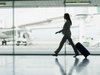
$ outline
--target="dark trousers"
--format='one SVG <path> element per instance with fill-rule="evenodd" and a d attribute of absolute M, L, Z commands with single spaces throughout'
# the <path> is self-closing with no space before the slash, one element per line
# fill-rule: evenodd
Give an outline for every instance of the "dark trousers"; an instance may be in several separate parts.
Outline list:
<path fill-rule="evenodd" d="M 62 48 L 67 39 L 68 39 L 69 42 L 73 49 L 75 53 L 75 54 L 79 54 L 79 53 L 74 44 L 71 38 L 72 37 L 69 37 L 65 35 L 64 35 L 62 39 L 58 48 L 55 52 L 58 54 Z"/>

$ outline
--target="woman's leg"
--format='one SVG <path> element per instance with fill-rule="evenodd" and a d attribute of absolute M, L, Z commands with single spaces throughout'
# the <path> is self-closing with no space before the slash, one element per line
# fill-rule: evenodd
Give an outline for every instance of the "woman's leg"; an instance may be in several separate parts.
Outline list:
<path fill-rule="evenodd" d="M 69 37 L 68 36 L 68 40 L 73 48 L 74 51 L 76 56 L 80 54 L 79 53 L 74 44 L 71 38 Z"/>
<path fill-rule="evenodd" d="M 66 39 L 66 36 L 64 36 L 61 41 L 59 45 L 59 46 L 55 52 L 57 55 L 59 53 L 63 46 L 66 41 L 67 37 Z"/>

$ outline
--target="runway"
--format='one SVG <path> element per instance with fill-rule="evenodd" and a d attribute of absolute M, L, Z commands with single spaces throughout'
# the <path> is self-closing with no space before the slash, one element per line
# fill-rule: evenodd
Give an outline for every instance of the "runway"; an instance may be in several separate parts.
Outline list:
<path fill-rule="evenodd" d="M 73 58 L 73 55 L 66 55 L 66 56 L 64 55 L 60 56 L 60 55 L 57 57 L 49 55 L 51 56 L 48 56 L 44 55 L 46 56 L 38 56 L 32 55 L 34 56 L 0 56 L 0 74 L 3 75 L 100 75 L 100 63 L 99 59 L 100 61 L 100 56 L 98 55 L 99 56 L 93 55 L 95 56 L 91 55 L 86 59 L 83 59 L 85 58 L 81 55 L 76 58 Z"/>
<path fill-rule="evenodd" d="M 20 45 L 22 46 L 18 46 L 14 45 L 16 46 L 11 45 L 3 46 L 1 44 L 0 49 L 0 54 L 14 54 L 12 53 L 17 54 L 30 54 L 37 55 L 35 54 L 40 55 L 38 54 L 42 55 L 40 54 L 45 55 L 50 55 L 54 54 L 54 52 L 57 48 L 59 44 L 36 44 L 27 46 Z M 69 45 L 64 45 L 62 49 L 59 54 L 74 54 L 73 48 Z M 86 47 L 90 52 L 92 54 L 100 54 L 100 47 Z"/>

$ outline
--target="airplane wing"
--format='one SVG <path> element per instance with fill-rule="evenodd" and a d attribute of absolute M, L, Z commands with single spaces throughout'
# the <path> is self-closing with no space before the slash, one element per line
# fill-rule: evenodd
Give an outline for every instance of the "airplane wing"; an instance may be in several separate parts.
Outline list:
<path fill-rule="evenodd" d="M 23 25 L 19 25 L 19 28 L 30 27 L 28 26 L 40 25 L 52 22 L 54 20 L 62 19 L 64 17 L 62 16 L 58 17 L 51 18 L 44 20 L 32 23 L 25 24 Z"/>
<path fill-rule="evenodd" d="M 41 26 L 45 24 L 52 23 L 52 21 L 63 19 L 65 19 L 63 17 L 65 16 L 60 16 L 52 18 L 51 18 L 44 20 L 36 22 L 26 24 L 20 25 L 17 27 L 22 28 L 34 26 L 40 25 Z M 100 13 L 96 13 L 92 14 L 76 14 L 73 18 L 72 14 L 71 17 L 72 19 L 76 19 L 80 17 L 86 17 L 91 16 L 100 15 Z M 74 29 L 75 27 L 75 26 L 73 27 Z M 78 26 L 76 26 L 76 27 L 77 27 Z M 55 27 L 54 26 L 54 28 L 55 28 Z M 58 28 L 59 28 L 59 27 L 58 26 Z"/>
<path fill-rule="evenodd" d="M 23 31 L 25 30 L 21 29 L 16 28 L 18 29 L 14 28 L 15 29 L 11 28 L 0 28 L 0 39 L 4 39 L 13 38 L 13 35 L 16 35 L 16 32 L 19 31 Z"/>
<path fill-rule="evenodd" d="M 86 17 L 90 16 L 94 16 L 98 15 L 96 16 L 100 15 L 100 13 L 96 13 L 92 14 L 77 14 L 76 17 L 82 17 L 80 16 Z"/>

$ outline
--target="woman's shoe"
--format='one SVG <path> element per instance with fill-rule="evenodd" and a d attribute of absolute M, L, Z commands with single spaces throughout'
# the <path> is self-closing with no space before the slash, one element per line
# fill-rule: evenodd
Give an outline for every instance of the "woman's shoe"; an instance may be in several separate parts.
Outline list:
<path fill-rule="evenodd" d="M 59 55 L 57 54 L 52 55 L 57 57 Z"/>
<path fill-rule="evenodd" d="M 75 54 L 73 57 L 77 58 L 75 57 L 80 55 L 79 54 Z"/>
<path fill-rule="evenodd" d="M 55 50 L 54 54 L 55 53 L 53 56 L 58 56 L 58 54 Z"/>

